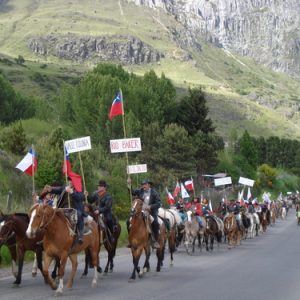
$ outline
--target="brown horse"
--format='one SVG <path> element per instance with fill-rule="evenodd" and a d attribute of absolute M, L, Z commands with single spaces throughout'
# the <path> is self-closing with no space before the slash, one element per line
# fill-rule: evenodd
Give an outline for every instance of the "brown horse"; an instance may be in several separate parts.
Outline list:
<path fill-rule="evenodd" d="M 69 220 L 65 217 L 63 209 L 55 209 L 47 205 L 35 204 L 30 210 L 30 222 L 26 233 L 28 237 L 34 237 L 40 228 L 45 230 L 43 241 L 44 249 L 44 260 L 43 273 L 47 282 L 51 287 L 52 289 L 56 289 L 56 295 L 62 294 L 63 290 L 63 281 L 66 263 L 69 256 L 72 264 L 72 269 L 70 277 L 67 284 L 68 289 L 72 287 L 74 278 L 77 268 L 77 254 L 85 249 L 89 248 L 92 256 L 92 262 L 94 269 L 94 276 L 92 282 L 92 287 L 96 286 L 98 277 L 97 270 L 99 247 L 99 234 L 97 224 L 93 221 L 89 224 L 90 229 L 90 233 L 84 236 L 83 244 L 75 243 L 76 239 L 75 234 L 71 227 Z M 49 275 L 48 269 L 52 261 L 56 257 L 60 259 L 60 264 L 58 273 L 59 281 L 58 289 L 53 279 Z"/>
<path fill-rule="evenodd" d="M 204 238 L 206 246 L 206 250 L 208 251 L 210 250 L 212 251 L 213 250 L 214 240 L 216 239 L 218 243 L 221 243 L 222 239 L 222 232 L 219 228 L 218 221 L 217 221 L 215 216 L 210 215 L 205 217 L 206 223 L 206 227 L 204 233 Z M 209 244 L 210 241 L 210 246 Z"/>
<path fill-rule="evenodd" d="M 241 233 L 239 229 L 238 228 L 237 222 L 234 214 L 232 213 L 228 213 L 224 218 L 224 230 L 228 240 L 228 247 L 239 245 L 241 240 Z"/>
<path fill-rule="evenodd" d="M 271 220 L 270 225 L 273 226 L 275 225 L 276 219 L 276 209 L 275 207 L 271 207 L 270 214 L 270 218 Z"/>
<path fill-rule="evenodd" d="M 267 212 L 261 212 L 259 216 L 260 216 L 260 222 L 262 227 L 262 231 L 265 232 L 266 232 L 267 226 L 268 225 Z"/>
<path fill-rule="evenodd" d="M 39 232 L 39 233 L 33 240 L 26 237 L 26 232 L 29 222 L 28 214 L 16 213 L 7 217 L 1 228 L 0 235 L 0 244 L 5 243 L 14 235 L 17 248 L 17 258 L 18 270 L 14 284 L 19 285 L 21 282 L 22 272 L 24 260 L 25 252 L 29 250 L 34 251 L 36 254 L 38 267 L 42 274 L 42 253 L 43 249 L 41 243 L 43 236 L 43 232 Z"/>
<path fill-rule="evenodd" d="M 132 281 L 136 279 L 136 272 L 141 279 L 143 272 L 141 272 L 139 265 L 139 261 L 143 251 L 145 252 L 145 260 L 143 270 L 149 271 L 150 269 L 149 261 L 150 255 L 150 223 L 149 218 L 146 218 L 142 210 L 143 206 L 143 201 L 139 199 L 134 199 L 131 210 L 131 217 L 129 221 L 129 231 L 128 240 L 131 247 L 132 256 L 133 260 L 133 270 L 129 281 Z"/>
<path fill-rule="evenodd" d="M 116 254 L 116 250 L 118 242 L 119 237 L 121 232 L 121 225 L 116 220 L 116 224 L 113 233 L 114 241 L 109 240 L 109 235 L 107 229 L 102 225 L 103 221 L 99 219 L 99 215 L 95 215 L 93 212 L 93 209 L 91 204 L 85 204 L 85 212 L 91 216 L 92 216 L 98 225 L 100 236 L 99 238 L 100 242 L 99 252 L 100 252 L 101 245 L 101 241 L 103 243 L 106 250 L 107 250 L 108 256 L 107 263 L 104 270 L 104 274 L 108 274 L 108 271 L 113 272 L 114 264 L 113 260 Z M 90 260 L 91 262 L 90 252 L 86 253 L 85 266 L 84 271 L 82 275 L 86 276 L 88 272 L 88 267 Z M 99 265 L 98 268 L 98 272 L 102 273 L 102 270 Z"/>

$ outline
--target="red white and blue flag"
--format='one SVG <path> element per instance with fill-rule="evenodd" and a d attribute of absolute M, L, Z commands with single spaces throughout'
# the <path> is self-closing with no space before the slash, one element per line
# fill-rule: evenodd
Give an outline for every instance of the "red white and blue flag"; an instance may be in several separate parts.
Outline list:
<path fill-rule="evenodd" d="M 188 191 L 192 191 L 194 190 L 194 186 L 192 176 L 190 180 L 186 180 L 184 183 L 185 186 Z"/>
<path fill-rule="evenodd" d="M 73 172 L 70 160 L 69 154 L 67 151 L 67 149 L 65 149 L 64 160 L 63 169 L 63 173 L 64 175 L 67 174 L 68 178 L 69 176 L 73 184 L 74 188 L 77 192 L 82 192 L 82 183 L 81 176 L 78 174 Z"/>
<path fill-rule="evenodd" d="M 37 168 L 37 162 L 36 155 L 33 149 L 31 147 L 28 152 L 24 158 L 22 160 L 16 167 L 17 168 L 23 172 L 24 172 L 31 176 L 36 172 Z"/>
<path fill-rule="evenodd" d="M 120 115 L 124 115 L 122 99 L 120 91 L 115 98 L 112 104 L 109 115 L 109 119 L 112 120 L 113 117 Z"/>
<path fill-rule="evenodd" d="M 172 195 L 169 191 L 167 187 L 166 189 L 167 197 L 167 203 L 170 205 L 174 205 L 175 204 L 175 200 Z"/>
<path fill-rule="evenodd" d="M 176 197 L 177 197 L 177 196 L 180 191 L 180 186 L 178 180 L 175 187 L 175 188 L 173 192 L 173 196 Z"/>

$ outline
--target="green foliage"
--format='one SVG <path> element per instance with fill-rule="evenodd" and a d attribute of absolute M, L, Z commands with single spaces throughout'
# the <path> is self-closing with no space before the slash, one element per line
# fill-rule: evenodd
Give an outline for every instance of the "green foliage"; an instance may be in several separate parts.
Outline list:
<path fill-rule="evenodd" d="M 0 146 L 7 151 L 17 155 L 21 155 L 24 154 L 26 149 L 27 143 L 26 135 L 23 127 L 21 122 L 17 122 L 17 123 L 10 127 L 5 128 L 1 133 L 1 139 Z"/>
<path fill-rule="evenodd" d="M 239 139 L 237 149 L 237 153 L 238 153 L 242 156 L 244 160 L 248 162 L 248 164 L 254 168 L 256 168 L 257 164 L 258 158 L 256 147 L 256 146 L 254 143 L 247 130 L 246 130 L 241 138 Z"/>
<path fill-rule="evenodd" d="M 206 134 L 214 132 L 214 128 L 212 124 L 212 120 L 207 117 L 208 113 L 208 108 L 206 102 L 205 95 L 201 89 L 189 89 L 189 95 L 183 98 L 179 105 L 178 110 L 178 123 L 186 129 L 191 136 L 196 134 L 199 130 Z"/>
<path fill-rule="evenodd" d="M 259 187 L 263 187 L 272 188 L 276 178 L 278 174 L 278 171 L 267 164 L 264 164 L 258 167 L 257 183 Z"/>
<path fill-rule="evenodd" d="M 18 55 L 17 59 L 16 57 L 15 60 L 17 64 L 21 64 L 21 65 L 25 63 L 25 59 L 24 58 L 22 55 Z"/>

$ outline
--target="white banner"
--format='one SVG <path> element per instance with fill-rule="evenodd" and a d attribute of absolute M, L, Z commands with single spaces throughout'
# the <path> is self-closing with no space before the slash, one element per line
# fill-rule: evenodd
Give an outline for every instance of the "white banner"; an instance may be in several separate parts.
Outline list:
<path fill-rule="evenodd" d="M 254 183 L 254 180 L 248 179 L 249 178 L 240 177 L 239 179 L 239 183 L 247 186 L 253 187 Z"/>
<path fill-rule="evenodd" d="M 127 168 L 127 174 L 130 174 L 143 173 L 147 172 L 147 164 L 141 164 L 137 165 L 128 165 Z"/>
<path fill-rule="evenodd" d="M 225 178 L 220 178 L 214 179 L 214 182 L 215 186 L 225 185 L 232 184 L 232 182 L 231 177 L 223 177 Z"/>
<path fill-rule="evenodd" d="M 111 153 L 131 152 L 136 151 L 141 151 L 141 143 L 140 138 L 126 138 L 128 139 L 124 139 L 110 140 L 110 147 Z"/>
<path fill-rule="evenodd" d="M 82 151 L 91 149 L 91 145 L 90 136 L 86 136 L 88 137 L 84 137 L 71 140 L 65 141 L 65 146 L 67 150 L 68 153 L 72 153 Z"/>

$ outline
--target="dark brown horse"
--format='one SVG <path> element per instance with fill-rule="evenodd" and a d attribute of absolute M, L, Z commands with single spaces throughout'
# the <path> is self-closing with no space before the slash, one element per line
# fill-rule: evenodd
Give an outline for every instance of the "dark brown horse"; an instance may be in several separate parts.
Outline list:
<path fill-rule="evenodd" d="M 47 282 L 51 287 L 51 288 L 56 290 L 56 295 L 62 294 L 63 290 L 63 281 L 66 263 L 69 256 L 72 264 L 72 269 L 70 277 L 67 284 L 67 287 L 72 288 L 74 278 L 77 268 L 77 254 L 87 248 L 90 250 L 92 257 L 92 262 L 94 269 L 94 276 L 92 282 L 92 287 L 96 286 L 98 277 L 97 270 L 99 247 L 99 234 L 97 224 L 93 221 L 89 224 L 90 233 L 84 236 L 83 244 L 75 243 L 76 239 L 74 231 L 71 227 L 70 222 L 65 216 L 63 209 L 55 209 L 47 205 L 35 204 L 30 210 L 30 222 L 26 233 L 28 237 L 34 237 L 40 228 L 45 230 L 43 241 L 44 249 L 44 260 L 43 273 Z M 60 261 L 60 265 L 58 273 L 59 281 L 59 287 L 56 289 L 56 284 L 50 276 L 48 270 L 52 260 L 57 257 Z"/>
<path fill-rule="evenodd" d="M 100 218 L 99 220 L 99 215 L 95 215 L 93 212 L 93 209 L 91 204 L 85 204 L 85 209 L 86 213 L 93 217 L 93 218 L 96 222 L 98 225 L 100 236 L 99 238 L 100 242 L 99 252 L 100 250 L 102 242 L 104 246 L 107 251 L 108 255 L 107 263 L 104 269 L 104 274 L 108 274 L 108 271 L 113 272 L 114 264 L 113 260 L 116 254 L 116 250 L 118 242 L 119 237 L 121 232 L 121 227 L 118 221 L 116 224 L 113 233 L 114 241 L 109 240 L 109 234 L 107 230 L 108 230 L 104 225 L 103 227 L 103 222 Z M 84 271 L 82 275 L 86 276 L 88 272 L 88 268 L 90 261 L 90 252 L 86 253 L 85 266 Z M 99 265 L 98 268 L 98 272 L 102 271 Z"/>
<path fill-rule="evenodd" d="M 12 275 L 13 273 L 14 277 L 17 277 L 17 273 L 16 269 L 17 259 L 16 240 L 16 237 L 14 233 L 11 236 L 6 239 L 6 241 L 3 240 L 2 242 L 0 239 L 0 250 L 3 244 L 4 245 L 7 247 L 11 257 L 12 267 Z M 10 215 L 6 215 L 1 212 L 0 213 L 0 232 L 3 225 L 4 225 L 6 220 L 9 216 Z M 1 259 L 0 261 L 1 263 Z"/>
<path fill-rule="evenodd" d="M 219 230 L 219 226 L 215 216 L 210 215 L 205 217 L 206 221 L 206 228 L 204 232 L 204 238 L 206 246 L 206 250 L 208 251 L 210 250 L 212 251 L 213 250 L 214 240 L 216 239 L 218 243 L 221 243 L 222 239 L 222 232 L 220 228 Z"/>
<path fill-rule="evenodd" d="M 143 206 L 143 201 L 139 199 L 134 199 L 131 210 L 131 217 L 129 221 L 129 231 L 128 240 L 131 247 L 132 256 L 133 260 L 133 270 L 129 281 L 136 280 L 136 272 L 140 278 L 144 274 L 140 269 L 139 265 L 139 261 L 143 251 L 145 251 L 145 262 L 142 270 L 149 271 L 150 269 L 149 261 L 150 255 L 150 225 L 149 218 L 146 218 L 142 210 Z"/>
<path fill-rule="evenodd" d="M 267 227 L 268 223 L 267 212 L 262 212 L 259 214 L 260 222 L 262 227 L 262 231 L 265 232 L 266 232 Z"/>
<path fill-rule="evenodd" d="M 29 222 L 29 218 L 27 214 L 21 213 L 16 213 L 7 217 L 1 229 L 0 234 L 0 243 L 6 243 L 14 234 L 17 248 L 17 256 L 18 272 L 14 284 L 19 285 L 21 282 L 22 272 L 24 260 L 25 252 L 29 250 L 34 251 L 36 254 L 38 267 L 42 273 L 42 252 L 43 250 L 41 242 L 43 237 L 43 232 L 39 232 L 39 234 L 33 239 L 27 238 L 26 234 L 26 230 L 28 226 Z"/>

